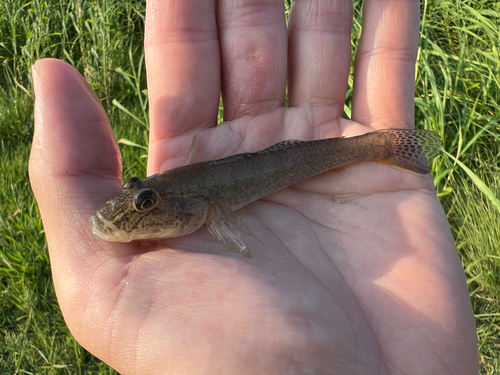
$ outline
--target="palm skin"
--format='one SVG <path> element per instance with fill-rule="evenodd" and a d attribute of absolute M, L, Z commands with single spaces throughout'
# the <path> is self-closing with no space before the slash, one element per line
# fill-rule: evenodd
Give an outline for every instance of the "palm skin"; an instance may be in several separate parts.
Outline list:
<path fill-rule="evenodd" d="M 36 127 L 29 172 L 46 231 L 56 291 L 65 320 L 77 340 L 88 350 L 124 374 L 477 374 L 477 347 L 473 317 L 464 276 L 446 217 L 437 199 L 430 176 L 419 176 L 375 163 L 364 163 L 311 179 L 247 206 L 243 218 L 259 241 L 249 239 L 251 260 L 227 251 L 203 229 L 182 238 L 124 244 L 104 242 L 91 234 L 90 214 L 121 187 L 121 158 L 103 109 L 87 84 L 73 68 L 57 60 L 40 60 L 34 67 Z M 418 1 L 365 1 L 364 31 L 356 62 L 353 122 L 341 118 L 349 68 L 352 3 L 337 1 L 295 1 L 288 37 L 281 2 L 220 1 L 215 8 L 214 2 L 194 1 L 148 1 L 146 47 L 151 115 L 149 174 L 184 164 L 194 134 L 199 141 L 195 161 L 215 159 L 232 154 L 262 149 L 283 139 L 310 139 L 356 135 L 379 128 L 413 126 L 413 67 L 418 29 Z M 226 122 L 215 128 L 219 90 L 223 90 Z M 288 70 L 290 109 L 282 106 Z"/>

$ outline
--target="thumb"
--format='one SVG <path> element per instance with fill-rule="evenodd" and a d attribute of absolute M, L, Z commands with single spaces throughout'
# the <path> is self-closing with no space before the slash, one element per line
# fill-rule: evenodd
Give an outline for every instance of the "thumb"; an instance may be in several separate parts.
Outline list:
<path fill-rule="evenodd" d="M 88 228 L 89 217 L 93 210 L 117 190 L 121 183 L 121 157 L 106 115 L 97 97 L 83 77 L 71 66 L 61 61 L 53 59 L 45 59 L 37 62 L 33 68 L 33 75 L 35 91 L 35 130 L 29 165 L 30 180 L 40 208 L 49 245 L 53 238 L 60 236 L 78 223 Z"/>
<path fill-rule="evenodd" d="M 29 167 L 30 181 L 39 206 L 48 243 L 55 288 L 60 305 L 69 327 L 77 339 L 85 344 L 85 325 L 92 321 L 94 330 L 99 330 L 99 318 L 91 315 L 95 313 L 94 304 L 115 285 L 116 271 L 121 265 L 120 260 L 113 256 L 119 251 L 115 244 L 110 244 L 94 237 L 90 220 L 92 212 L 115 193 L 121 185 L 121 157 L 105 112 L 98 99 L 82 76 L 68 64 L 54 59 L 45 59 L 37 62 L 32 69 L 35 89 L 35 129 Z M 107 312 L 104 308 L 99 311 L 101 319 Z"/>

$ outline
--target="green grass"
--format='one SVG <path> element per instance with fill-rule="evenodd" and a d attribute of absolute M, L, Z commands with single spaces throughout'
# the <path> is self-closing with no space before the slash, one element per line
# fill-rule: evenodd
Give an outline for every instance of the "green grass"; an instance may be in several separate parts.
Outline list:
<path fill-rule="evenodd" d="M 148 128 L 147 99 L 142 45 L 145 2 L 128 0 L 111 1 L 57 0 L 49 1 L 8 0 L 0 2 L 0 179 L 0 359 L 0 374 L 28 373 L 67 374 L 107 374 L 116 372 L 85 351 L 72 337 L 63 320 L 54 292 L 46 243 L 38 209 L 29 185 L 27 165 L 33 128 L 33 103 L 30 68 L 36 59 L 52 56 L 66 60 L 82 72 L 102 100 L 118 138 L 147 147 L 145 132 Z M 435 1 L 422 3 L 421 39 L 416 78 L 416 126 L 434 129 L 441 134 L 447 153 L 434 163 L 434 175 L 438 193 L 448 216 L 463 263 L 475 312 L 480 346 L 481 374 L 500 374 L 500 191 L 500 136 L 498 122 L 500 118 L 500 3 L 492 1 Z M 145 149 L 122 143 L 126 179 L 134 174 L 145 176 Z M 355 20 L 353 28 L 353 46 L 355 50 L 361 29 L 360 1 L 355 1 Z M 345 114 L 350 113 L 348 96 Z"/>

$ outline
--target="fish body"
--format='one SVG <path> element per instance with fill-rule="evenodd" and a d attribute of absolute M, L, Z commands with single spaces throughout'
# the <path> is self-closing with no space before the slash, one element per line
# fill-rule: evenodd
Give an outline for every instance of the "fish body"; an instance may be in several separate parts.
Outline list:
<path fill-rule="evenodd" d="M 440 153 L 441 143 L 437 133 L 425 130 L 392 129 L 377 131 L 349 138 L 334 138 L 311 141 L 284 141 L 258 152 L 239 154 L 217 160 L 187 165 L 141 179 L 134 177 L 124 184 L 120 191 L 93 214 L 94 233 L 105 240 L 124 242 L 140 239 L 178 237 L 194 232 L 205 224 L 213 236 L 229 249 L 249 256 L 249 251 L 241 238 L 241 233 L 252 233 L 234 212 L 252 202 L 306 179 L 346 165 L 372 160 L 382 161 L 393 166 L 421 174 L 429 173 L 428 163 Z"/>

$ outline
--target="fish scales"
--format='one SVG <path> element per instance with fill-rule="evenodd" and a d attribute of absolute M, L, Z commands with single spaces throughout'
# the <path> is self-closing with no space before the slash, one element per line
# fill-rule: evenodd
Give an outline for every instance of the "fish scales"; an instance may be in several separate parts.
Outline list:
<path fill-rule="evenodd" d="M 362 136 L 347 138 L 335 138 L 312 141 L 284 141 L 256 153 L 250 153 L 240 154 L 213 161 L 184 166 L 146 179 L 160 194 L 174 190 L 177 194 L 201 194 L 213 200 L 221 202 L 230 207 L 233 211 L 245 206 L 256 200 L 311 177 L 339 167 L 367 160 L 384 159 L 386 146 L 386 137 L 382 134 L 370 133 Z"/>

